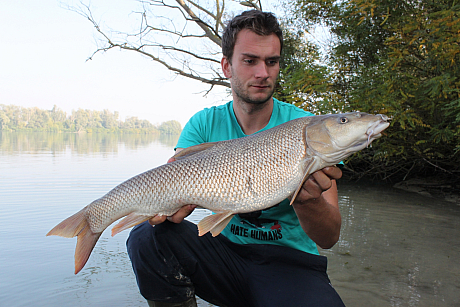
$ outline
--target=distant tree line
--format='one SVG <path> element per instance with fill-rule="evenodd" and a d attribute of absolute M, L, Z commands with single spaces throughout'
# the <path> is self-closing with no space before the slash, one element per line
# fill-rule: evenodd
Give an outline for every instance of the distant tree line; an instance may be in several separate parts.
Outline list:
<path fill-rule="evenodd" d="M 158 126 L 153 125 L 149 121 L 139 119 L 136 117 L 128 117 L 124 122 L 119 119 L 118 111 L 112 112 L 106 109 L 102 111 L 98 111 L 83 109 L 73 110 L 70 115 L 60 109 L 56 105 L 50 110 L 43 110 L 36 107 L 28 108 L 12 105 L 6 105 L 0 104 L 0 130 L 5 131 L 37 131 L 60 132 L 80 132 L 95 133 L 104 132 L 127 133 L 162 134 L 175 135 L 181 133 L 181 127 L 180 123 L 174 120 L 164 122 Z"/>

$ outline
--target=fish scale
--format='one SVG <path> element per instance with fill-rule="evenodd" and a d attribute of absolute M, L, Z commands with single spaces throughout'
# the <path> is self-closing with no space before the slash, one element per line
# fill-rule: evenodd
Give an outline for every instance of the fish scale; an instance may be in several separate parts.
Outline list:
<path fill-rule="evenodd" d="M 198 225 L 200 236 L 209 231 L 215 236 L 223 230 L 234 214 L 250 212 L 264 209 L 274 206 L 291 195 L 293 201 L 310 174 L 327 166 L 334 165 L 353 153 L 366 147 L 389 125 L 386 116 L 355 112 L 350 113 L 303 117 L 247 137 L 219 142 L 202 144 L 185 149 L 174 155 L 175 161 L 158 167 L 138 175 L 122 183 L 72 216 L 61 222 L 47 234 L 68 237 L 78 237 L 75 255 L 75 274 L 82 269 L 99 237 L 104 230 L 115 221 L 125 216 L 112 230 L 112 235 L 158 215 L 171 215 L 187 204 L 194 204 L 211 210 L 217 214 L 205 217 Z"/>

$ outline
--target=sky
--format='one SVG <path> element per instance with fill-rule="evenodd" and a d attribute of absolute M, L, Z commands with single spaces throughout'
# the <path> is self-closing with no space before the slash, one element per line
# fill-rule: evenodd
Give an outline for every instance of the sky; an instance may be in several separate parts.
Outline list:
<path fill-rule="evenodd" d="M 1 0 L 0 8 L 0 104 L 45 109 L 52 109 L 54 105 L 70 114 L 72 110 L 82 109 L 119 111 L 121 121 L 130 116 L 134 116 L 158 124 L 168 120 L 178 120 L 183 126 L 193 114 L 204 108 L 224 103 L 230 99 L 223 88 L 212 92 L 204 98 L 202 91 L 209 89 L 207 85 L 175 75 L 162 66 L 140 55 L 125 51 L 113 50 L 98 54 L 92 60 L 86 61 L 97 48 L 97 35 L 91 23 L 79 14 L 64 8 L 66 4 L 73 5 L 72 0 L 29 0 L 13 1 Z M 97 19 L 103 21 L 106 16 L 115 17 L 122 27 L 124 19 L 136 8 L 136 0 L 92 0 L 91 5 L 94 9 Z M 115 28 L 118 23 L 109 25 Z"/>

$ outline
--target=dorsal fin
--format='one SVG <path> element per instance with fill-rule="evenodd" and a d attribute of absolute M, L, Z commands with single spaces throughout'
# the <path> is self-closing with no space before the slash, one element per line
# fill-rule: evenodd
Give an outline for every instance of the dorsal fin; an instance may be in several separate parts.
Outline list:
<path fill-rule="evenodd" d="M 204 143 L 196 145 L 183 149 L 177 153 L 172 157 L 176 160 L 179 160 L 190 156 L 203 151 L 214 146 L 217 142 L 207 142 L 209 143 Z"/>

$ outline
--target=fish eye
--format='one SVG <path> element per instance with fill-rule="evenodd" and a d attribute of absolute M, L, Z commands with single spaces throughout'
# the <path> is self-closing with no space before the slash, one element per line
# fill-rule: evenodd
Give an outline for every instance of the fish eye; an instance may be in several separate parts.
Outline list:
<path fill-rule="evenodd" d="M 346 117 L 341 117 L 339 120 L 341 124 L 344 124 L 348 122 L 348 118 Z"/>

